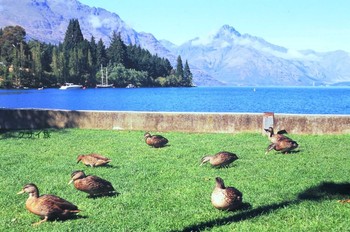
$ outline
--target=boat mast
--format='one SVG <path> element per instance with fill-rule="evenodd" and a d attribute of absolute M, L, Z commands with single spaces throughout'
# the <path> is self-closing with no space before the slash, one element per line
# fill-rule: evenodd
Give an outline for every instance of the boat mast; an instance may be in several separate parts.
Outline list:
<path fill-rule="evenodd" d="M 103 85 L 104 79 L 104 78 L 103 75 L 104 77 L 103 72 L 103 67 L 101 63 L 101 85 Z"/>
<path fill-rule="evenodd" d="M 104 84 L 108 85 L 108 71 L 106 66 L 106 83 Z"/>

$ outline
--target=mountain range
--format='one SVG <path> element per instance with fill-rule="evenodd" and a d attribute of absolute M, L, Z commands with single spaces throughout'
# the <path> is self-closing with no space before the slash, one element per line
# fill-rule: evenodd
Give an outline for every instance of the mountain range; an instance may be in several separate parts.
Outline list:
<path fill-rule="evenodd" d="M 261 38 L 246 34 L 241 34 L 230 25 L 224 25 L 214 34 L 206 38 L 194 38 L 179 46 L 165 40 L 159 41 L 150 33 L 136 31 L 130 27 L 116 14 L 101 8 L 92 7 L 82 4 L 77 0 L 17 0 L 15 5 L 13 0 L 0 0 L 0 28 L 13 25 L 20 25 L 26 30 L 28 39 L 36 39 L 44 42 L 56 44 L 63 41 L 69 20 L 73 18 L 78 19 L 84 38 L 89 40 L 93 35 L 97 40 L 102 39 L 107 46 L 113 31 L 120 33 L 123 40 L 126 44 L 136 44 L 161 57 L 168 58 L 175 67 L 177 55 L 181 55 L 182 60 L 188 60 L 194 79 L 194 84 L 201 86 L 297 86 L 324 85 L 350 85 L 350 54 L 340 50 L 329 52 L 319 52 L 311 50 L 296 51 L 272 44 Z"/>

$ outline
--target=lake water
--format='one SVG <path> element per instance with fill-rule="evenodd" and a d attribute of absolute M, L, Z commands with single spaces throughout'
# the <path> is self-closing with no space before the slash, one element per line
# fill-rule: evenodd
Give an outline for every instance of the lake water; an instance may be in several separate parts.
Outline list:
<path fill-rule="evenodd" d="M 145 111 L 186 112 L 243 112 L 258 113 L 267 112 L 301 114 L 350 114 L 350 87 L 344 87 L 230 87 L 197 87 L 195 88 L 135 88 L 125 89 L 121 88 L 105 89 L 86 89 L 66 90 L 50 89 L 38 90 L 34 89 L 26 90 L 0 90 L 0 108 L 37 108 L 54 109 L 87 110 L 128 111 Z"/>

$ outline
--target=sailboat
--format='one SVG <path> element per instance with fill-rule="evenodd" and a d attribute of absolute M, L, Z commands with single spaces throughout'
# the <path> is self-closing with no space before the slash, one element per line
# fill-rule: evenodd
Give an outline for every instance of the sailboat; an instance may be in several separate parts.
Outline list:
<path fill-rule="evenodd" d="M 106 69 L 105 77 L 104 78 L 103 68 L 101 65 L 101 84 L 97 84 L 96 87 L 99 88 L 109 88 L 113 87 L 113 84 L 108 84 L 108 75 L 107 66 Z M 104 81 L 105 78 L 105 83 Z"/>

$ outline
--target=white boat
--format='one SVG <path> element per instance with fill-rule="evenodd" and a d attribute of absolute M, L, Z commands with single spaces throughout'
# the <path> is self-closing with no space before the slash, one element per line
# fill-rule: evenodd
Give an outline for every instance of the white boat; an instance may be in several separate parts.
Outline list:
<path fill-rule="evenodd" d="M 59 88 L 60 90 L 73 89 L 82 88 L 82 85 L 79 85 L 71 83 L 66 83 Z"/>
<path fill-rule="evenodd" d="M 104 78 L 103 69 L 101 65 L 101 84 L 97 84 L 96 87 L 97 88 L 109 88 L 113 87 L 113 84 L 108 84 L 108 75 L 107 66 L 106 69 L 106 74 Z M 105 83 L 104 81 L 105 78 Z"/>

